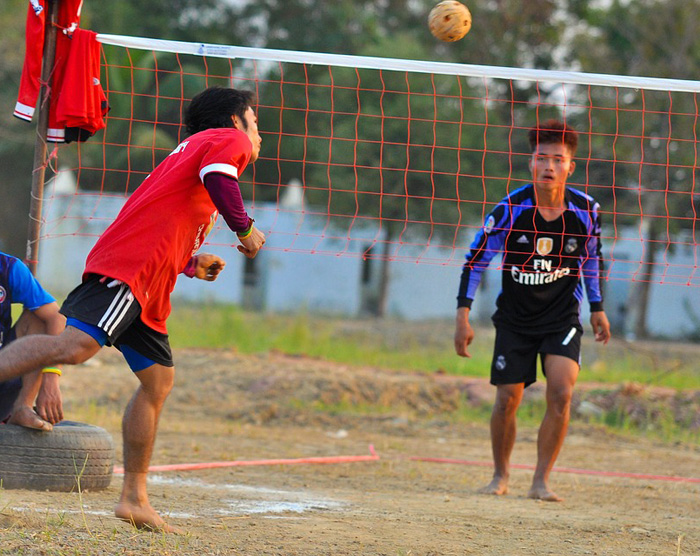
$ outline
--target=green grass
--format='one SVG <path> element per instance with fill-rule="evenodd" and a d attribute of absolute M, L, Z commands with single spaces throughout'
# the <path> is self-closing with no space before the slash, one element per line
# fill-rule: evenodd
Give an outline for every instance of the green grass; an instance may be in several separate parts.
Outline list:
<path fill-rule="evenodd" d="M 289 354 L 296 354 L 322 358 L 342 363 L 432 373 L 437 371 L 455 375 L 488 377 L 493 343 L 493 333 L 490 326 L 477 330 L 477 336 L 471 347 L 472 357 L 466 360 L 454 354 L 451 323 L 447 321 L 416 323 L 389 320 L 381 321 L 345 319 L 297 314 L 269 314 L 245 311 L 235 306 L 219 305 L 180 305 L 175 307 L 168 325 L 173 347 L 233 348 L 243 353 L 260 353 L 274 350 Z M 588 332 L 584 337 L 583 369 L 579 380 L 606 383 L 634 382 L 677 389 L 700 389 L 700 375 L 692 355 L 684 359 L 672 353 L 663 356 L 652 346 L 643 344 L 629 345 L 622 342 L 612 342 L 607 346 L 593 345 Z"/>
<path fill-rule="evenodd" d="M 490 364 L 490 352 L 476 348 L 472 360 L 461 360 L 453 353 L 451 332 L 444 340 L 444 345 L 426 345 L 422 338 L 403 335 L 399 343 L 384 326 L 380 331 L 362 326 L 364 322 L 335 318 L 311 316 L 305 313 L 294 315 L 245 312 L 234 306 L 185 306 L 176 307 L 167 323 L 173 347 L 193 347 L 234 348 L 243 353 L 258 353 L 274 350 L 289 354 L 296 354 L 322 358 L 343 363 L 430 372 L 440 370 L 455 374 L 485 376 Z"/>
<path fill-rule="evenodd" d="M 488 377 L 493 343 L 493 329 L 489 326 L 477 329 L 477 336 L 471 347 L 472 357 L 466 360 L 455 355 L 453 345 L 453 323 L 448 321 L 414 322 L 328 317 L 306 314 L 269 314 L 245 311 L 235 306 L 213 305 L 206 306 L 177 305 L 169 321 L 172 347 L 188 347 L 234 349 L 242 353 L 265 353 L 271 351 L 315 357 L 346 364 L 430 373 L 438 372 L 456 375 Z M 700 347 L 656 342 L 630 344 L 617 340 L 604 347 L 594 343 L 589 332 L 584 336 L 582 372 L 579 381 L 601 382 L 600 392 L 617 390 L 625 382 L 683 390 L 700 390 L 700 376 L 696 363 Z M 644 412 L 631 415 L 628 407 L 615 406 L 598 417 L 584 418 L 584 422 L 626 435 L 641 435 L 667 442 L 680 442 L 695 445 L 700 444 L 700 432 L 690 417 L 674 416 L 672 409 L 641 395 L 637 401 Z M 306 408 L 314 411 L 353 415 L 381 414 L 402 410 L 374 404 L 324 404 L 317 402 Z M 458 422 L 489 422 L 491 410 L 490 403 L 477 408 L 465 403 L 457 410 L 442 417 Z M 544 400 L 525 400 L 518 413 L 519 424 L 537 427 L 545 414 Z"/>

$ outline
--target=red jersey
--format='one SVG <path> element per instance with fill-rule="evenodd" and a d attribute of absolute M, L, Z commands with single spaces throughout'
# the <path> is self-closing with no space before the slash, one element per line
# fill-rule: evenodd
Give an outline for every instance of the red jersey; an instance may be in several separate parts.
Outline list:
<path fill-rule="evenodd" d="M 27 121 L 32 120 L 40 89 L 48 0 L 30 0 L 27 13 L 25 42 L 26 51 L 17 102 L 15 107 L 14 116 Z M 59 96 L 58 92 L 63 88 L 66 65 L 72 42 L 70 36 L 80 23 L 83 0 L 63 0 L 58 4 L 57 25 L 61 29 L 57 30 L 55 58 L 53 62 L 51 85 L 52 90 L 47 135 L 47 141 L 64 142 L 65 126 L 56 120 L 56 106 Z M 69 85 L 67 94 L 71 94 Z"/>
<path fill-rule="evenodd" d="M 74 140 L 85 141 L 105 126 L 104 117 L 107 112 L 107 100 L 100 82 L 100 46 L 96 39 L 97 33 L 77 28 L 73 33 L 64 71 L 63 82 L 55 104 L 53 118 L 58 128 L 64 130 L 64 140 L 68 143 Z"/>
<path fill-rule="evenodd" d="M 90 274 L 102 274 L 128 284 L 142 308 L 141 320 L 149 327 L 161 333 L 167 333 L 166 320 L 171 311 L 170 296 L 179 274 L 199 248 L 216 221 L 218 212 L 203 184 L 206 175 L 213 172 L 227 175 L 237 179 L 246 167 L 251 157 L 252 145 L 246 134 L 234 128 L 214 128 L 192 135 L 178 146 L 145 180 L 129 198 L 115 220 L 100 237 L 88 256 L 83 278 Z"/>

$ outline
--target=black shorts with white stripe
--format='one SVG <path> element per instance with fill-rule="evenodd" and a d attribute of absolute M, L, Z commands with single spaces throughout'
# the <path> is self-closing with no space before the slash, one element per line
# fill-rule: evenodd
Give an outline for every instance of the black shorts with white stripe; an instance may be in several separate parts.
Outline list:
<path fill-rule="evenodd" d="M 109 277 L 97 275 L 91 275 L 70 293 L 62 305 L 60 312 L 68 318 L 72 318 L 101 329 L 107 336 L 106 345 L 122 346 L 127 345 L 148 359 L 165 366 L 173 366 L 171 349 L 167 335 L 154 330 L 144 324 L 140 318 L 141 308 L 127 284 Z"/>
<path fill-rule="evenodd" d="M 544 373 L 544 357 L 548 354 L 563 356 L 573 360 L 580 366 L 580 356 L 582 329 L 578 327 L 573 327 L 555 333 L 536 335 L 522 334 L 501 326 L 497 326 L 493 357 L 491 369 L 491 384 L 515 384 L 524 383 L 526 387 L 537 381 L 537 356 L 540 355 L 542 367 Z"/>
<path fill-rule="evenodd" d="M 122 333 L 131 326 L 134 321 L 139 319 L 141 308 L 127 284 L 108 277 L 96 275 L 91 275 L 70 293 L 61 307 L 61 313 L 70 318 L 74 318 L 102 329 L 107 335 L 107 345 L 113 345 Z"/>

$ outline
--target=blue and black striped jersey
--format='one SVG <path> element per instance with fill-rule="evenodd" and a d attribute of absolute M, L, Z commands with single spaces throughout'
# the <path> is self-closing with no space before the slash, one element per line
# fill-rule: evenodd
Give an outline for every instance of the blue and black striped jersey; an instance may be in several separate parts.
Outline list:
<path fill-rule="evenodd" d="M 459 307 L 470 307 L 483 273 L 496 253 L 503 252 L 501 291 L 497 300 L 497 309 L 493 316 L 494 323 L 523 333 L 542 334 L 563 330 L 573 326 L 580 327 L 580 305 L 583 300 L 583 282 L 592 311 L 601 311 L 603 307 L 601 283 L 603 264 L 601 253 L 599 206 L 592 197 L 574 189 L 566 188 L 565 195 L 566 209 L 560 217 L 552 221 L 546 221 L 536 208 L 534 185 L 528 184 L 503 199 L 487 217 L 483 227 L 477 234 L 466 257 L 457 298 Z"/>

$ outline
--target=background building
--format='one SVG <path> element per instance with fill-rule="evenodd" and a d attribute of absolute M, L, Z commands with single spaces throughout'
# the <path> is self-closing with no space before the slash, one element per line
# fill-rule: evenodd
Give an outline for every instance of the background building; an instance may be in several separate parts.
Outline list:
<path fill-rule="evenodd" d="M 190 301 L 232 303 L 251 309 L 275 312 L 305 311 L 352 317 L 368 315 L 377 299 L 381 261 L 375 254 L 381 249 L 381 232 L 374 226 L 353 227 L 351 236 L 329 226 L 327 217 L 313 216 L 304 208 L 301 187 L 287 186 L 279 204 L 257 204 L 251 211 L 259 228 L 269 234 L 266 246 L 255 259 L 248 259 L 236 252 L 237 239 L 221 219 L 207 239 L 203 250 L 220 255 L 227 263 L 224 274 L 214 283 L 180 277 L 172 298 Z M 38 277 L 49 290 L 60 296 L 70 291 L 80 280 L 86 256 L 97 238 L 117 214 L 124 202 L 124 197 L 82 192 L 77 195 L 69 173 L 61 173 L 48 192 L 45 208 L 45 237 L 40 248 Z M 387 311 L 388 316 L 410 320 L 453 318 L 462 261 L 472 239 L 465 230 L 462 249 L 447 249 L 433 246 L 399 245 L 395 246 L 396 260 L 391 261 Z M 678 339 L 696 338 L 700 332 L 700 299 L 695 288 L 683 284 L 698 280 L 700 248 L 689 239 L 671 252 L 665 252 L 657 266 L 648 309 L 648 330 L 656 336 Z M 604 258 L 609 261 L 606 287 L 606 311 L 617 334 L 629 334 L 631 317 L 634 312 L 633 285 L 641 270 L 643 243 L 634 229 L 618 230 L 616 241 L 604 241 Z M 485 274 L 472 312 L 476 320 L 489 321 L 500 286 L 497 257 Z M 663 276 L 665 264 L 673 269 L 673 276 Z M 588 307 L 585 302 L 582 317 L 587 327 Z"/>

